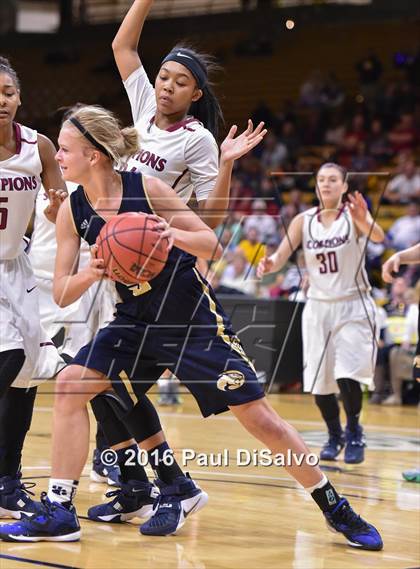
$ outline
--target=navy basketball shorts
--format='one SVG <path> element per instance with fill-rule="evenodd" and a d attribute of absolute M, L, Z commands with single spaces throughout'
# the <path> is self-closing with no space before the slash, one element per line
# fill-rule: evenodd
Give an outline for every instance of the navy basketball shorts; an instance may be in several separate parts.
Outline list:
<path fill-rule="evenodd" d="M 230 405 L 244 404 L 264 397 L 264 391 L 258 382 L 253 365 L 245 354 L 238 338 L 231 333 L 215 333 L 215 326 L 199 326 L 179 324 L 166 325 L 148 324 L 128 319 L 120 314 L 111 324 L 100 330 L 92 341 L 80 350 L 71 363 L 101 372 L 109 378 L 118 394 L 122 372 L 128 376 L 137 397 L 146 393 L 166 369 L 170 369 L 194 396 L 204 417 L 226 411 Z"/>

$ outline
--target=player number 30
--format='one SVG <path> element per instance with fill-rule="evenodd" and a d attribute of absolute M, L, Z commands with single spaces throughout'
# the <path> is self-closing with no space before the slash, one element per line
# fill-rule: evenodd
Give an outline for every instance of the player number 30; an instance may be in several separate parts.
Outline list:
<path fill-rule="evenodd" d="M 333 273 L 338 273 L 338 266 L 336 253 L 333 251 L 325 254 L 323 253 L 317 254 L 316 257 L 320 262 L 320 266 L 319 268 L 320 274 Z"/>

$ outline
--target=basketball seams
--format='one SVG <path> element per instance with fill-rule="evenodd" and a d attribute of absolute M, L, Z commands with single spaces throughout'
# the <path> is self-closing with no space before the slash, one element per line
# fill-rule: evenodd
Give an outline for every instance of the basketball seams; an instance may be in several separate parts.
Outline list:
<path fill-rule="evenodd" d="M 146 230 L 139 228 L 134 229 L 122 230 L 113 233 L 113 237 L 118 245 L 134 253 L 138 253 L 142 256 L 146 256 L 152 260 L 156 262 L 165 262 L 160 258 L 152 256 L 152 253 L 157 250 L 157 247 L 162 240 L 158 238 L 155 242 L 152 247 L 153 247 L 151 252 L 148 256 L 141 252 L 144 248 L 144 239 Z M 142 238 L 140 247 L 140 251 L 131 247 L 117 238 L 118 234 L 136 232 L 138 231 L 142 233 Z"/>
<path fill-rule="evenodd" d="M 118 281 L 118 277 L 112 269 L 117 268 L 123 278 L 129 280 L 129 283 L 121 281 L 124 285 L 128 286 L 137 282 L 147 282 L 159 274 L 164 267 L 167 259 L 167 252 L 159 247 L 161 240 L 154 226 L 156 222 L 144 213 L 144 219 L 138 220 L 141 215 L 134 220 L 131 228 L 123 225 L 127 223 L 130 224 L 130 216 L 137 216 L 136 212 L 129 212 L 130 215 L 120 214 L 106 223 L 102 228 L 99 236 L 98 248 L 107 264 L 107 271 L 112 279 Z M 133 247 L 124 242 L 123 234 L 134 232 L 139 231 L 143 233 L 138 238 L 139 246 Z M 127 269 L 135 264 L 142 268 L 135 274 Z M 142 278 L 142 274 L 153 274 L 148 278 Z M 149 254 L 145 253 L 145 249 L 151 249 Z M 126 259 L 122 258 L 125 251 L 127 254 Z M 159 252 L 160 258 L 153 254 Z M 140 222 L 136 226 L 136 220 Z M 125 266 L 121 263 L 125 261 Z"/>

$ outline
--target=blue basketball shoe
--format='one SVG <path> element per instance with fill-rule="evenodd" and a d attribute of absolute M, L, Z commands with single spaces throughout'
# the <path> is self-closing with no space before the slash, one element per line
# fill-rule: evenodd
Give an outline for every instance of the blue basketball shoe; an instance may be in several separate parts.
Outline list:
<path fill-rule="evenodd" d="M 353 547 L 368 550 L 381 550 L 383 547 L 383 542 L 381 536 L 374 526 L 368 523 L 355 513 L 345 498 L 342 498 L 336 507 L 332 512 L 324 512 L 328 527 L 331 531 L 343 534 L 349 544 Z"/>
<path fill-rule="evenodd" d="M 17 519 L 21 519 L 22 515 L 32 516 L 40 511 L 41 507 L 39 503 L 31 499 L 29 495 L 35 495 L 27 489 L 34 487 L 34 483 L 24 484 L 21 480 L 21 473 L 17 473 L 15 477 L 7 476 L 0 478 L 0 518 L 5 517 L 11 517 Z"/>
<path fill-rule="evenodd" d="M 344 432 L 338 433 L 329 432 L 329 436 L 328 440 L 323 447 L 320 453 L 320 460 L 332 461 L 336 459 L 336 458 L 344 447 L 345 443 Z"/>
<path fill-rule="evenodd" d="M 56 502 L 50 502 L 45 493 L 41 493 L 41 501 L 42 511 L 31 517 L 24 516 L 20 521 L 12 524 L 4 524 L 0 526 L 0 539 L 4 541 L 20 542 L 56 541 L 59 542 L 79 541 L 81 535 L 80 526 L 74 506 L 68 509 Z"/>
<path fill-rule="evenodd" d="M 344 455 L 344 459 L 345 463 L 352 464 L 358 464 L 364 462 L 364 449 L 366 445 L 362 427 L 358 425 L 357 429 L 352 431 L 347 428 L 345 433 L 346 443 Z"/>
<path fill-rule="evenodd" d="M 194 481 L 188 476 L 178 476 L 170 486 L 159 480 L 154 481 L 160 490 L 160 494 L 155 502 L 154 513 L 150 519 L 140 526 L 140 532 L 144 535 L 163 536 L 173 534 L 184 525 L 186 519 L 189 515 L 198 511 L 206 505 L 208 500 L 208 495 L 194 483 Z"/>
<path fill-rule="evenodd" d="M 101 450 L 95 448 L 93 455 L 92 464 L 92 468 L 90 474 L 90 479 L 95 482 L 99 483 L 103 483 L 107 484 L 111 486 L 120 486 L 120 470 L 118 465 L 110 466 L 106 466 L 102 463 L 101 458 Z"/>
<path fill-rule="evenodd" d="M 112 501 L 89 508 L 88 513 L 89 520 L 101 522 L 119 523 L 123 521 L 127 521 L 136 517 L 145 518 L 149 518 L 153 513 L 153 506 L 159 493 L 156 487 L 150 483 L 135 481 L 129 481 L 126 483 L 121 482 L 121 488 L 106 493 L 106 497 L 115 497 Z"/>

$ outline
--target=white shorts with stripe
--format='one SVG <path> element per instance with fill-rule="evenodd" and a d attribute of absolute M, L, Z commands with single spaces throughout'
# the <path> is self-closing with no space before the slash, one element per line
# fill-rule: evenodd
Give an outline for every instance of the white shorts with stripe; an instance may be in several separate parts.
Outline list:
<path fill-rule="evenodd" d="M 57 305 L 53 298 L 53 280 L 51 279 L 43 278 L 35 275 L 38 289 L 39 299 L 40 316 L 42 325 L 51 339 L 63 328 L 67 328 L 74 320 L 74 315 L 78 309 L 80 304 L 80 300 L 66 307 L 62 308 Z"/>
<path fill-rule="evenodd" d="M 27 254 L 23 253 L 13 260 L 0 260 L 0 322 L 1 326 L 0 339 L 0 352 L 16 349 L 23 349 L 25 353 L 25 364 L 12 385 L 16 387 L 27 388 L 38 384 L 54 376 L 64 363 L 42 326 L 40 320 L 38 291 L 36 282 Z"/>
<path fill-rule="evenodd" d="M 373 378 L 376 361 L 379 328 L 377 324 L 377 310 L 373 300 L 367 293 L 359 296 L 337 301 L 325 301 L 309 299 L 304 308 L 302 319 L 302 329 L 304 356 L 304 391 L 322 395 L 339 393 L 337 379 L 344 378 L 349 378 L 364 384 L 373 390 Z"/>

